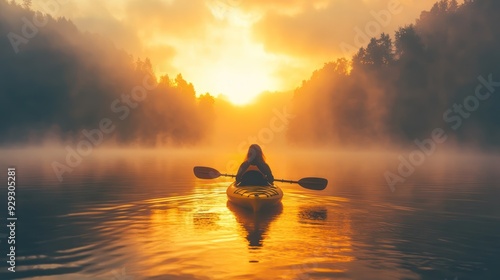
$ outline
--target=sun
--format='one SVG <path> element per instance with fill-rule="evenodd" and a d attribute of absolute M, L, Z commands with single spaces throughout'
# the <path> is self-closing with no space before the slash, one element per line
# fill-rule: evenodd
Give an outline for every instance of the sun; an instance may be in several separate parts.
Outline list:
<path fill-rule="evenodd" d="M 266 72 L 266 66 L 260 65 L 256 62 L 247 62 L 242 59 L 235 58 L 232 64 L 222 65 L 216 68 L 207 70 L 205 77 L 199 81 L 200 87 L 215 95 L 221 94 L 227 97 L 230 102 L 237 105 L 244 105 L 249 103 L 259 94 L 267 90 L 272 90 L 276 89 L 276 83 L 270 73 Z M 239 59 L 241 63 L 234 63 L 238 61 Z"/>
<path fill-rule="evenodd" d="M 207 35 L 195 44 L 183 44 L 180 48 L 183 52 L 178 52 L 173 62 L 186 79 L 193 83 L 198 94 L 210 93 L 215 96 L 222 94 L 231 102 L 237 105 L 249 104 L 256 96 L 265 91 L 273 91 L 280 90 L 280 78 L 276 74 L 281 61 L 276 55 L 266 52 L 262 44 L 253 40 L 252 31 L 252 23 L 257 19 L 249 15 L 243 14 L 236 8 L 232 8 L 222 15 L 213 12 L 218 19 L 217 24 L 205 27 Z"/>
<path fill-rule="evenodd" d="M 196 67 L 185 67 L 182 71 L 183 75 L 188 81 L 192 82 L 198 94 L 209 93 L 214 96 L 223 95 L 227 97 L 229 101 L 237 105 L 242 105 L 250 103 L 256 96 L 263 92 L 281 90 L 280 85 L 280 78 L 276 76 L 276 70 L 277 64 L 272 57 L 267 54 L 260 48 L 251 44 L 237 46 L 236 43 L 230 43 L 219 47 L 209 55 L 202 56 L 195 61 L 188 59 L 183 59 L 181 65 L 191 65 L 196 63 Z"/>

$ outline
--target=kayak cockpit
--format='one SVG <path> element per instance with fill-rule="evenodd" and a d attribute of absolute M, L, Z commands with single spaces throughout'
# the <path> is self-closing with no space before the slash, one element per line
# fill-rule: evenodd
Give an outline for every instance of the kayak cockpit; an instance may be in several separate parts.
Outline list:
<path fill-rule="evenodd" d="M 273 184 L 270 184 L 261 172 L 256 170 L 249 170 L 242 175 L 241 181 L 237 183 L 237 186 L 270 186 Z"/>
<path fill-rule="evenodd" d="M 228 188 L 226 191 L 229 201 L 236 205 L 244 208 L 251 209 L 256 212 L 264 208 L 275 206 L 280 203 L 283 196 L 282 190 L 278 187 L 274 185 L 258 186 L 240 186 L 233 183 Z"/>

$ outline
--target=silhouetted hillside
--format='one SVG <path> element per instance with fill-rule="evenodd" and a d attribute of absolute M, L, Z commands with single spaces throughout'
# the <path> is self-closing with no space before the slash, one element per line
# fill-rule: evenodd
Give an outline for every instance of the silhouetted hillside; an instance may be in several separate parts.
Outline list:
<path fill-rule="evenodd" d="M 422 12 L 416 23 L 400 28 L 392 39 L 388 34 L 381 34 L 379 38 L 372 38 L 369 44 L 358 51 L 350 61 L 342 59 L 326 64 L 322 69 L 318 70 L 296 90 L 294 99 L 296 118 L 292 121 L 288 138 L 297 143 L 347 144 L 351 145 L 385 143 L 410 143 L 417 139 L 429 138 L 434 128 L 443 128 L 449 137 L 460 143 L 499 146 L 500 140 L 500 31 L 498 27 L 499 1 L 487 0 L 467 1 L 459 6 L 455 0 L 449 1 L 444 0 L 437 2 L 430 11 Z"/>
<path fill-rule="evenodd" d="M 179 74 L 174 80 L 166 76 L 157 82 L 149 60 L 136 60 L 126 52 L 117 48 L 107 39 L 94 34 L 84 33 L 78 30 L 72 22 L 62 18 L 57 19 L 3 0 L 0 1 L 0 144 L 13 143 L 37 143 L 46 139 L 69 141 L 81 138 L 83 129 L 89 130 L 99 128 L 102 120 L 106 118 L 110 120 L 110 124 L 105 120 L 105 126 L 115 127 L 107 137 L 119 143 L 133 143 L 148 144 L 171 143 L 175 144 L 194 143 L 204 138 L 212 124 L 214 99 L 208 94 L 196 99 L 193 85 L 185 81 Z"/>
<path fill-rule="evenodd" d="M 63 18 L 57 19 L 15 4 L 0 0 L 0 144 L 25 143 L 39 143 L 45 141 L 74 141 L 85 136 L 85 132 L 109 127 L 106 138 L 117 143 L 149 145 L 164 144 L 192 144 L 204 139 L 211 139 L 220 144 L 222 139 L 247 142 L 247 135 L 261 135 L 266 143 L 279 134 L 270 136 L 264 133 L 269 125 L 269 120 L 288 112 L 282 105 L 273 107 L 264 101 L 242 109 L 220 101 L 220 106 L 213 106 L 216 101 L 209 93 L 196 98 L 194 87 L 179 75 L 173 79 L 165 75 L 157 82 L 150 61 L 137 59 L 113 45 L 111 41 L 98 35 L 79 31 L 72 22 Z M 342 59 L 328 63 L 318 70 L 295 91 L 293 119 L 284 121 L 288 126 L 288 140 L 300 144 L 317 144 L 362 145 L 386 143 L 411 143 L 416 139 L 430 138 L 435 128 L 442 128 L 453 141 L 480 146 L 497 146 L 500 141 L 500 100 L 498 96 L 500 76 L 500 33 L 496 19 L 500 9 L 498 1 L 486 0 L 467 1 L 460 5 L 453 1 L 438 1 L 430 11 L 423 12 L 416 23 L 401 28 L 392 36 L 383 33 L 357 52 L 350 60 Z"/>

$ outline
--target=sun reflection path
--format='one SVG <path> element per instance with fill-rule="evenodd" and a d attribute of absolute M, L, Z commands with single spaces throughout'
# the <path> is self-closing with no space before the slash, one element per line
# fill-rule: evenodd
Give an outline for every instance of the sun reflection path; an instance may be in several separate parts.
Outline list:
<path fill-rule="evenodd" d="M 281 206 L 267 212 L 256 215 L 228 203 L 225 192 L 228 182 L 206 184 L 195 182 L 191 194 L 171 197 L 156 198 L 112 208 L 100 206 L 90 211 L 106 213 L 107 217 L 123 217 L 121 218 L 105 219 L 93 229 L 107 241 L 112 248 L 119 248 L 127 258 L 119 262 L 126 270 L 128 275 L 139 275 L 143 278 L 174 277 L 209 277 L 206 279 L 232 279 L 237 278 L 258 279 L 306 279 L 313 274 L 328 277 L 342 276 L 349 268 L 347 263 L 354 261 L 351 237 L 352 233 L 350 212 L 342 199 L 297 193 L 287 193 Z"/>

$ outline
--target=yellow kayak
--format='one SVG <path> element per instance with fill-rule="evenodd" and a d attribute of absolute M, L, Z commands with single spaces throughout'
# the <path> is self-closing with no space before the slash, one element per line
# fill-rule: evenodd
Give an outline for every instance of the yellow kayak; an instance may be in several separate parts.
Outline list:
<path fill-rule="evenodd" d="M 275 206 L 281 203 L 281 201 L 283 194 L 282 190 L 276 185 L 269 185 L 268 181 L 258 172 L 254 170 L 251 170 L 244 173 L 240 184 L 233 183 L 228 187 L 226 191 L 229 201 L 235 205 L 250 209 L 256 212 L 264 208 Z M 296 181 L 281 179 L 274 179 L 274 182 L 290 183 L 294 183 L 298 184 L 304 188 L 312 190 L 322 190 L 326 188 L 328 180 L 324 178 L 312 177 L 307 177 Z M 196 177 L 202 179 L 214 179 L 223 176 L 236 178 L 238 176 L 231 174 L 222 174 L 214 168 L 201 166 L 195 166 L 193 170 Z"/>
<path fill-rule="evenodd" d="M 281 201 L 283 194 L 282 190 L 277 186 L 273 185 L 265 186 L 237 186 L 234 182 L 227 188 L 226 192 L 228 197 L 228 200 L 238 206 L 253 210 L 255 213 L 264 208 L 267 208 L 278 205 Z"/>

